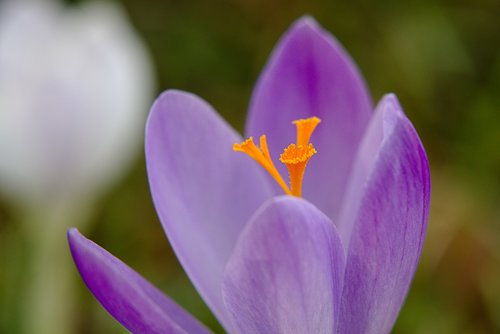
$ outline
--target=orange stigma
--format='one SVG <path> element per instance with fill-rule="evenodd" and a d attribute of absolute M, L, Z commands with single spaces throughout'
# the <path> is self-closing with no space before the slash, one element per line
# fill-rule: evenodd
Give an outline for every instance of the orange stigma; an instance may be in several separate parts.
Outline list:
<path fill-rule="evenodd" d="M 296 144 L 300 146 L 305 146 L 309 144 L 310 138 L 316 127 L 321 121 L 318 117 L 312 117 L 305 119 L 301 119 L 291 122 L 296 125 L 297 131 L 297 139 Z"/>
<path fill-rule="evenodd" d="M 299 197 L 301 197 L 301 191 L 303 178 L 306 166 L 309 160 L 317 152 L 311 143 L 307 145 L 302 145 L 290 144 L 284 151 L 280 156 L 280 161 L 285 164 L 288 170 L 290 179 L 290 186 L 292 195 Z"/>
<path fill-rule="evenodd" d="M 233 144 L 233 151 L 243 152 L 247 154 L 262 166 L 276 181 L 279 184 L 286 194 L 291 194 L 291 193 L 287 185 L 277 170 L 270 156 L 265 135 L 260 135 L 260 148 L 256 146 L 254 142 L 252 137 L 250 137 L 241 144 L 237 143 Z"/>
<path fill-rule="evenodd" d="M 317 116 L 305 119 L 300 119 L 293 122 L 296 126 L 297 132 L 296 144 L 290 144 L 280 156 L 279 160 L 286 165 L 289 173 L 290 183 L 290 189 L 286 184 L 273 163 L 269 151 L 265 135 L 260 136 L 260 148 L 256 146 L 251 137 L 240 144 L 236 143 L 232 146 L 234 151 L 244 152 L 260 164 L 275 180 L 279 184 L 286 194 L 301 197 L 301 193 L 302 185 L 305 169 L 310 158 L 317 152 L 313 145 L 309 142 L 310 138 L 316 127 L 321 121 Z"/>

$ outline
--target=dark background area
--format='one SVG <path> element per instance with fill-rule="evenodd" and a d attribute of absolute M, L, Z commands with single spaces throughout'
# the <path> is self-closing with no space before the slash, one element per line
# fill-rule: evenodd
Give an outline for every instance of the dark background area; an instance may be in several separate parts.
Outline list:
<path fill-rule="evenodd" d="M 360 68 L 376 102 L 385 92 L 394 92 L 419 133 L 429 155 L 433 184 L 431 215 L 425 248 L 413 286 L 394 329 L 394 333 L 500 333 L 500 2 L 495 0 L 463 1 L 444 0 L 436 1 L 266 1 L 262 0 L 216 1 L 178 1 L 122 0 L 122 4 L 153 57 L 160 90 L 172 88 L 190 91 L 208 100 L 232 126 L 241 131 L 252 89 L 275 43 L 294 20 L 305 14 L 311 14 L 344 45 Z M 210 327 L 221 331 L 180 267 L 164 235 L 151 202 L 143 156 L 139 156 L 135 165 L 127 177 L 100 201 L 97 212 L 85 234 L 138 271 Z M 126 333 L 101 307 L 82 284 L 78 282 L 81 309 L 79 315 L 81 333 Z M 3 205 L 0 214 L 4 219 L 0 229 L 9 229 L 9 209 Z"/>

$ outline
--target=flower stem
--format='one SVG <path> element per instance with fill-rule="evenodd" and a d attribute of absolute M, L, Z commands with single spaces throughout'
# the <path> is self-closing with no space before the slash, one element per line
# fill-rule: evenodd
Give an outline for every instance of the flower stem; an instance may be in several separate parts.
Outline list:
<path fill-rule="evenodd" d="M 24 221 L 24 229 L 26 233 L 28 252 L 27 267 L 25 271 L 23 298 L 21 308 L 23 333 L 54 334 L 69 334 L 75 332 L 75 305 L 74 286 L 77 275 L 72 262 L 70 252 L 67 244 L 66 231 L 69 226 L 81 226 L 86 220 L 87 215 L 70 203 L 58 203 L 57 207 L 40 210 L 33 210 Z"/>

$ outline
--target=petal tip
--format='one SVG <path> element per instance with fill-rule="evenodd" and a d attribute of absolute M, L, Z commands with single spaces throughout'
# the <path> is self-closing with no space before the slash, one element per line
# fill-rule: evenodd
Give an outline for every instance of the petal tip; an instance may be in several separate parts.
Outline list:
<path fill-rule="evenodd" d="M 430 188 L 430 171 L 428 158 L 423 144 L 412 122 L 406 115 L 395 93 L 388 93 L 383 96 L 379 104 L 383 109 L 383 126 L 384 136 L 386 139 L 390 137 L 399 123 L 405 130 L 404 130 L 411 139 L 415 146 L 418 150 L 422 160 L 422 166 L 428 184 L 428 188 Z"/>
<path fill-rule="evenodd" d="M 380 100 L 378 108 L 381 108 L 384 123 L 384 133 L 391 133 L 394 127 L 398 122 L 402 121 L 409 122 L 397 97 L 395 93 L 387 93 Z"/>
<path fill-rule="evenodd" d="M 72 227 L 67 230 L 67 237 L 71 252 L 74 253 L 74 249 L 75 245 L 79 240 L 79 239 L 84 238 L 76 227 Z"/>
<path fill-rule="evenodd" d="M 289 35 L 293 35 L 297 34 L 299 35 L 303 34 L 311 38 L 318 37 L 322 37 L 326 33 L 322 27 L 314 17 L 310 15 L 304 15 L 296 20 L 291 26 L 289 30 Z"/>
<path fill-rule="evenodd" d="M 309 13 L 298 18 L 293 24 L 294 28 L 305 28 L 316 29 L 321 29 L 319 24 L 315 18 L 311 15 Z"/>
<path fill-rule="evenodd" d="M 288 202 L 295 203 L 295 205 L 301 205 L 301 203 L 303 203 L 308 202 L 303 199 L 302 198 L 291 195 L 278 195 L 280 196 L 275 196 L 268 201 L 268 202 L 263 204 L 261 208 L 264 209 L 270 209 L 282 206 L 284 202 L 285 203 Z"/>
<path fill-rule="evenodd" d="M 77 228 L 75 227 L 70 227 L 67 231 L 68 238 L 70 236 L 76 235 L 74 234 L 79 234 L 79 232 Z"/>
<path fill-rule="evenodd" d="M 177 89 L 168 89 L 161 93 L 154 102 L 151 108 L 147 119 L 145 128 L 146 144 L 147 145 L 148 138 L 155 127 L 159 124 L 163 124 L 165 117 L 170 117 L 166 115 L 174 113 L 183 112 L 186 110 L 196 110 L 208 106 L 204 100 L 195 94 Z"/>
<path fill-rule="evenodd" d="M 381 104 L 384 104 L 389 105 L 393 107 L 393 109 L 402 111 L 402 108 L 396 94 L 391 92 L 392 93 L 388 93 L 384 94 L 380 101 Z"/>
<path fill-rule="evenodd" d="M 399 100 L 396 94 L 392 92 L 391 92 L 384 94 L 383 98 L 394 105 L 395 109 L 397 109 L 401 112 L 403 112 L 403 109 Z"/>
<path fill-rule="evenodd" d="M 75 265 L 82 275 L 85 282 L 85 276 L 82 270 L 82 257 L 84 257 L 87 252 L 92 251 L 92 247 L 94 243 L 81 234 L 79 230 L 75 227 L 70 227 L 67 232 L 67 238 L 70 251 Z"/>
<path fill-rule="evenodd" d="M 154 102 L 151 108 L 150 114 L 148 120 L 148 124 L 153 114 L 157 113 L 166 108 L 161 107 L 166 103 L 167 103 L 171 100 L 176 99 L 189 99 L 197 96 L 185 91 L 173 89 L 169 89 L 162 92 L 157 98 Z"/>
<path fill-rule="evenodd" d="M 384 101 L 391 101 L 391 102 L 399 104 L 399 102 L 396 94 L 392 92 L 391 92 L 384 94 L 381 100 Z"/>
<path fill-rule="evenodd" d="M 173 97 L 181 97 L 179 98 L 187 97 L 191 97 L 195 95 L 191 93 L 186 91 L 175 89 L 167 89 L 161 93 L 157 99 L 157 101 L 161 101 L 167 99 L 169 99 Z"/>

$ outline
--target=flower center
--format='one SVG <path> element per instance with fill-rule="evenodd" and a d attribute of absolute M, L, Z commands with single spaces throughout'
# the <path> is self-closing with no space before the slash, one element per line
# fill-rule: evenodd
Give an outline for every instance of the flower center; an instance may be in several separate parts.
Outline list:
<path fill-rule="evenodd" d="M 321 121 L 317 116 L 305 119 L 300 119 L 293 122 L 296 126 L 297 132 L 297 137 L 296 144 L 291 144 L 285 148 L 279 159 L 288 169 L 290 181 L 290 188 L 280 175 L 273 162 L 270 155 L 265 134 L 260 137 L 259 147 L 255 146 L 252 136 L 240 144 L 235 143 L 232 150 L 246 153 L 263 167 L 274 179 L 280 186 L 286 194 L 293 195 L 299 197 L 301 196 L 302 183 L 305 169 L 310 158 L 317 152 L 313 145 L 309 142 L 310 138 L 316 127 Z"/>

